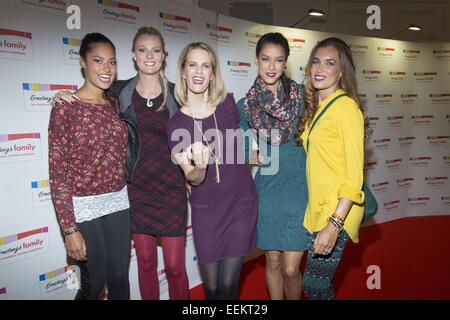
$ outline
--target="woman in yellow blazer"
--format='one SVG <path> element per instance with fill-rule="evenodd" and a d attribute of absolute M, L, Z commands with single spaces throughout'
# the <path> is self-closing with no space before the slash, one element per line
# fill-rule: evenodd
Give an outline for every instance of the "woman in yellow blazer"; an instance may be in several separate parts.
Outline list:
<path fill-rule="evenodd" d="M 355 69 L 350 49 L 346 43 L 337 38 L 329 38 L 319 42 L 312 51 L 307 66 L 308 71 L 305 80 L 305 105 L 304 112 L 298 123 L 297 143 L 302 144 L 307 152 L 306 171 L 309 200 L 305 215 L 304 226 L 310 232 L 308 258 L 303 281 L 303 286 L 308 299 L 334 299 L 333 282 L 334 274 L 339 263 L 345 246 L 349 238 L 358 243 L 358 233 L 364 210 L 364 195 L 362 191 L 364 154 L 364 122 L 357 90 Z"/>

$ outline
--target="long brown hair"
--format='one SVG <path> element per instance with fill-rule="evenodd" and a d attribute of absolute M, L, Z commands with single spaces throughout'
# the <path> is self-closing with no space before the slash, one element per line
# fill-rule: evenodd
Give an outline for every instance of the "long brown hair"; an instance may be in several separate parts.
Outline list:
<path fill-rule="evenodd" d="M 335 48 L 339 53 L 340 63 L 342 74 L 338 84 L 339 88 L 345 91 L 348 96 L 355 100 L 355 101 L 363 113 L 364 105 L 359 96 L 356 77 L 356 73 L 351 50 L 345 42 L 339 38 L 331 37 L 318 42 L 311 52 L 306 68 L 307 72 L 304 82 L 305 83 L 304 96 L 305 104 L 302 115 L 297 123 L 298 133 L 294 137 L 297 144 L 301 146 L 302 142 L 301 135 L 305 129 L 306 125 L 310 125 L 319 107 L 317 96 L 317 90 L 312 86 L 311 72 L 311 68 L 313 60 L 318 49 L 331 46 Z"/>
<path fill-rule="evenodd" d="M 163 52 L 164 56 L 166 53 L 165 46 L 165 42 L 162 35 L 159 30 L 153 27 L 146 26 L 139 28 L 137 32 L 134 37 L 133 41 L 132 52 L 134 52 L 136 43 L 139 37 L 144 35 L 157 37 L 160 40 Z M 166 66 L 166 60 L 165 56 L 164 57 L 161 68 L 159 72 L 159 76 L 162 81 L 163 85 L 163 101 L 160 108 L 156 111 L 159 112 L 164 108 L 169 90 L 169 82 L 164 73 Z M 135 67 L 137 71 L 137 66 L 135 61 Z"/>

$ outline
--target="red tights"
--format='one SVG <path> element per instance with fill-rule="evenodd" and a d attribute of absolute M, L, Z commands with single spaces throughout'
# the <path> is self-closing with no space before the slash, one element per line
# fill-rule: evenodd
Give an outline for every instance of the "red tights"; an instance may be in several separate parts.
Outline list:
<path fill-rule="evenodd" d="M 189 288 L 188 279 L 185 267 L 185 236 L 178 237 L 160 237 L 163 251 L 165 271 L 168 279 L 169 294 L 170 300 L 189 300 Z M 157 252 L 156 237 L 151 235 L 141 234 L 132 234 L 135 246 L 138 264 L 138 272 L 140 292 L 143 300 L 160 300 L 160 295 L 159 284 L 157 272 L 158 259 Z"/>

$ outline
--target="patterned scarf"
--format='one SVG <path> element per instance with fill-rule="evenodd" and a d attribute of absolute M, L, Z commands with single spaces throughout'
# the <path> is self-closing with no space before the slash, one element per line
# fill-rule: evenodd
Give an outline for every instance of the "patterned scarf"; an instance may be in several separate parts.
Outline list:
<path fill-rule="evenodd" d="M 259 137 L 273 145 L 279 145 L 288 142 L 292 137 L 302 98 L 300 90 L 296 82 L 288 78 L 285 78 L 286 81 L 280 81 L 276 95 L 272 93 L 264 81 L 258 76 L 246 96 L 244 103 L 244 109 L 251 128 L 257 131 Z M 278 134 L 272 133 L 272 129 L 278 129 Z M 288 88 L 285 88 L 284 83 L 286 83 Z"/>

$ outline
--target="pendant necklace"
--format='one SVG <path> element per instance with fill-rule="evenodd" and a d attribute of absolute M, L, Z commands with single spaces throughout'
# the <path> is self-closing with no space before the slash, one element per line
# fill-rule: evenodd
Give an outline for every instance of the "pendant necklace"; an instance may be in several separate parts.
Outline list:
<path fill-rule="evenodd" d="M 152 98 L 146 98 L 144 97 L 141 95 L 144 99 L 146 99 L 146 106 L 150 108 L 154 107 L 153 106 L 153 103 Z M 140 83 L 139 83 L 143 91 L 144 92 L 145 92 L 142 84 Z"/>
<path fill-rule="evenodd" d="M 215 124 L 216 132 L 216 136 L 218 140 L 219 150 L 219 155 L 217 156 L 213 153 L 211 148 L 200 127 L 192 114 L 191 115 L 192 118 L 195 124 L 202 135 L 203 139 L 206 143 L 211 155 L 213 158 L 215 163 L 216 173 L 216 183 L 220 183 L 220 176 L 219 169 L 221 153 L 221 146 L 219 132 L 216 118 L 215 114 L 215 110 L 214 109 L 213 115 Z"/>

